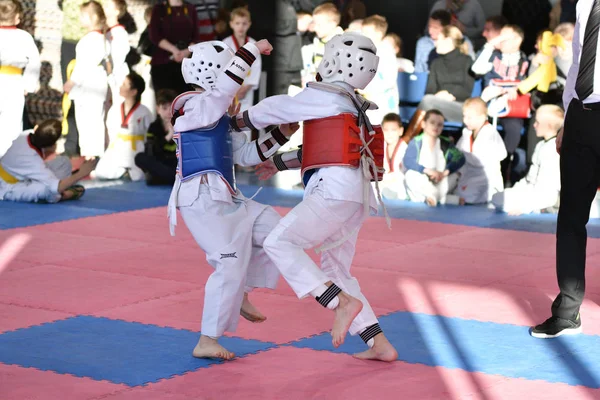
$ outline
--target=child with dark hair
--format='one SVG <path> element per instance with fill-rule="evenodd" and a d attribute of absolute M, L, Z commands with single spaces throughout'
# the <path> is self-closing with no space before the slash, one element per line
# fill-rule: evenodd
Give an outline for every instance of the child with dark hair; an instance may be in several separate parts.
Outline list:
<path fill-rule="evenodd" d="M 173 90 L 163 89 L 158 92 L 156 96 L 156 109 L 158 116 L 148 129 L 147 139 L 144 152 L 138 153 L 135 157 L 135 164 L 146 173 L 146 181 L 148 185 L 173 185 L 175 181 L 175 177 L 177 165 L 176 148 L 176 144 L 173 139 L 174 131 L 171 122 L 171 106 L 178 94 Z"/>
<path fill-rule="evenodd" d="M 144 145 L 149 126 L 152 118 L 151 113 L 141 102 L 141 96 L 145 89 L 145 80 L 139 75 L 133 72 L 126 77 L 120 88 L 120 94 L 124 99 L 123 103 L 113 106 L 108 114 L 107 122 L 110 144 L 107 150 L 99 162 L 94 177 L 102 179 L 118 179 L 122 178 L 134 180 L 140 180 L 144 178 L 144 173 L 134 162 L 135 156 L 144 151 Z"/>
<path fill-rule="evenodd" d="M 451 195 L 458 183 L 458 171 L 465 163 L 465 157 L 449 140 L 440 136 L 443 130 L 445 119 L 442 113 L 435 108 L 425 113 L 423 133 L 413 139 L 409 144 L 402 163 L 406 169 L 405 180 L 407 192 L 410 199 L 415 202 L 425 202 L 430 206 L 449 203 L 459 204 L 459 196 Z"/>
<path fill-rule="evenodd" d="M 0 160 L 0 200 L 10 201 L 55 203 L 59 201 L 78 199 L 84 194 L 84 188 L 76 183 L 88 175 L 95 167 L 97 161 L 85 161 L 76 173 L 71 174 L 70 163 L 65 157 L 57 157 L 50 161 L 56 150 L 56 143 L 62 133 L 62 123 L 58 120 L 51 119 L 43 122 L 30 131 L 26 131 L 16 139 L 6 153 Z"/>

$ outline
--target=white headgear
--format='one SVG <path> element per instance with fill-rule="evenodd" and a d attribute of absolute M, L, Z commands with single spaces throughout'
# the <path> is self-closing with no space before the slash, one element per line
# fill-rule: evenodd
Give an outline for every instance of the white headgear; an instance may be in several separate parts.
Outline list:
<path fill-rule="evenodd" d="M 206 41 L 190 46 L 188 51 L 192 52 L 191 58 L 187 58 L 182 61 L 182 72 L 185 83 L 199 86 L 208 91 L 212 89 L 216 83 L 216 78 L 225 68 L 234 55 L 233 51 L 222 41 Z"/>
<path fill-rule="evenodd" d="M 335 36 L 325 44 L 324 56 L 318 67 L 318 72 L 321 77 L 323 82 L 344 82 L 358 89 L 364 89 L 374 77 L 377 71 L 379 57 L 376 55 L 377 49 L 373 42 L 367 37 L 355 32 L 345 32 L 347 33 Z"/>

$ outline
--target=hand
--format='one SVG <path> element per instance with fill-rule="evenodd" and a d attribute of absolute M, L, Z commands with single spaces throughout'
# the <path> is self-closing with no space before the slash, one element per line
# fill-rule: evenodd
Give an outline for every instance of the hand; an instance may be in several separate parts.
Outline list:
<path fill-rule="evenodd" d="M 272 45 L 265 39 L 263 39 L 255 43 L 256 46 L 262 55 L 270 55 L 270 54 L 273 49 Z"/>
<path fill-rule="evenodd" d="M 512 89 L 507 89 L 505 93 L 506 93 L 509 101 L 513 101 L 517 99 L 518 97 L 518 92 L 516 88 L 510 88 Z"/>
<path fill-rule="evenodd" d="M 177 50 L 176 52 L 172 53 L 173 62 L 174 61 L 177 63 L 181 63 L 182 61 L 185 57 L 185 55 L 183 51 Z"/>
<path fill-rule="evenodd" d="M 517 209 L 513 209 L 515 210 L 511 210 L 507 211 L 507 214 L 510 216 L 519 216 L 523 214 L 523 212 Z"/>
<path fill-rule="evenodd" d="M 272 159 L 268 159 L 268 160 L 256 166 L 255 170 L 255 174 L 258 176 L 259 180 L 267 180 L 274 176 L 278 171 L 278 170 L 274 163 Z"/>
<path fill-rule="evenodd" d="M 551 59 L 550 57 L 542 53 L 537 53 L 534 57 L 532 61 L 533 64 L 542 65 L 548 63 Z"/>
<path fill-rule="evenodd" d="M 288 138 L 292 136 L 299 128 L 299 123 L 295 123 L 281 124 L 280 127 L 280 131 Z"/>
<path fill-rule="evenodd" d="M 228 109 L 228 114 L 230 117 L 234 117 L 235 116 L 240 112 L 241 104 L 237 101 L 234 98 L 234 100 L 230 105 Z"/>
<path fill-rule="evenodd" d="M 70 93 L 75 84 L 73 81 L 69 80 L 63 84 L 63 89 L 65 93 Z"/>
<path fill-rule="evenodd" d="M 451 101 L 455 101 L 456 98 L 452 94 L 445 90 L 444 90 L 435 94 L 435 96 L 440 98 L 444 100 Z"/>
<path fill-rule="evenodd" d="M 563 137 L 564 131 L 564 127 L 561 127 L 561 128 L 558 133 L 556 140 L 556 150 L 559 155 L 561 151 Z"/>
<path fill-rule="evenodd" d="M 237 93 L 237 98 L 239 99 L 243 99 L 246 95 L 252 88 L 253 87 L 248 85 L 245 85 L 241 86 Z"/>
<path fill-rule="evenodd" d="M 98 158 L 90 158 L 83 162 L 78 170 L 85 176 L 83 177 L 87 176 L 95 169 L 98 162 Z"/>

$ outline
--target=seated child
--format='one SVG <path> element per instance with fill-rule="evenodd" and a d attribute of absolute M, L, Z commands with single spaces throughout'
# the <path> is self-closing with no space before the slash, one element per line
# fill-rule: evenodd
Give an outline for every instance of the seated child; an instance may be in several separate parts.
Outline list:
<path fill-rule="evenodd" d="M 124 99 L 123 103 L 112 106 L 108 114 L 106 125 L 109 133 L 110 145 L 98 163 L 94 177 L 107 180 L 124 178 L 136 181 L 144 178 L 144 172 L 136 165 L 134 160 L 136 155 L 144 151 L 144 144 L 148 128 L 151 122 L 151 112 L 140 101 L 145 88 L 144 78 L 132 71 L 125 79 L 120 88 L 120 94 Z"/>
<path fill-rule="evenodd" d="M 10 201 L 55 203 L 62 200 L 78 199 L 84 194 L 84 188 L 76 183 L 88 175 L 95 168 L 96 160 L 85 161 L 76 173 L 70 175 L 70 162 L 64 157 L 57 157 L 45 163 L 45 158 L 55 154 L 56 144 L 62 133 L 62 122 L 57 120 L 46 120 L 32 130 L 18 137 L 0 160 L 0 199 Z"/>
<path fill-rule="evenodd" d="M 146 181 L 148 185 L 174 185 L 177 165 L 176 144 L 173 140 L 174 131 L 171 122 L 171 109 L 172 103 L 178 94 L 172 90 L 164 89 L 157 92 L 156 100 L 156 109 L 158 116 L 148 129 L 147 140 L 145 146 L 145 151 L 138 153 L 135 157 L 135 164 L 146 173 Z"/>
<path fill-rule="evenodd" d="M 459 176 L 458 171 L 465 163 L 465 157 L 448 139 L 441 137 L 445 120 L 443 115 L 439 110 L 431 109 L 424 116 L 424 130 L 422 134 L 414 138 L 409 144 L 403 160 L 403 165 L 407 170 L 405 174 L 405 181 L 407 193 L 411 201 L 418 202 L 426 202 L 430 207 L 439 204 L 458 204 L 458 197 L 451 194 L 456 188 Z"/>
<path fill-rule="evenodd" d="M 481 98 L 472 98 L 466 100 L 463 106 L 463 121 L 465 125 L 462 135 L 457 144 L 457 148 L 461 151 L 465 157 L 466 162 L 462 169 L 457 189 L 455 194 L 459 196 L 461 204 L 467 203 L 472 204 L 485 203 L 489 202 L 494 194 L 503 191 L 504 186 L 500 163 L 508 155 L 502 138 L 495 128 L 488 121 L 488 113 L 486 103 Z"/>
<path fill-rule="evenodd" d="M 561 183 L 560 178 L 560 157 L 556 150 L 556 137 L 564 122 L 564 112 L 560 107 L 553 105 L 542 105 L 536 111 L 534 128 L 537 136 L 544 140 L 537 144 L 532 157 L 532 164 L 526 177 L 517 182 L 512 188 L 507 189 L 502 193 L 496 193 L 492 198 L 493 205 L 498 209 L 506 212 L 511 215 L 518 215 L 542 211 L 557 205 L 559 199 Z"/>
<path fill-rule="evenodd" d="M 383 180 L 380 184 L 381 190 L 384 197 L 390 199 L 406 199 L 406 191 L 404 183 L 404 170 L 402 162 L 404 156 L 408 145 L 404 140 L 401 140 L 404 130 L 402 122 L 398 114 L 390 113 L 384 116 L 382 123 L 382 129 L 384 134 L 385 144 L 385 149 L 384 166 L 385 172 L 383 176 Z"/>

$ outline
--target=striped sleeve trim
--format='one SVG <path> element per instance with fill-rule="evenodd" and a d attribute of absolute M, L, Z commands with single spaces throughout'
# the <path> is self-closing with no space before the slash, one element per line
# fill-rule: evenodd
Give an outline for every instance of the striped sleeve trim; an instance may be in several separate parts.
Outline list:
<path fill-rule="evenodd" d="M 281 171 L 288 170 L 288 169 L 285 163 L 282 158 L 282 153 L 281 153 L 274 155 L 273 160 L 274 164 L 279 171 Z"/>
<path fill-rule="evenodd" d="M 273 138 L 278 144 L 282 146 L 286 144 L 287 143 L 289 139 L 282 133 L 279 127 L 276 127 L 271 133 L 271 134 Z"/>
<path fill-rule="evenodd" d="M 229 70 L 226 70 L 225 72 L 227 76 L 229 76 L 232 80 L 236 82 L 237 84 L 242 85 L 244 80 Z"/>
<path fill-rule="evenodd" d="M 252 66 L 253 62 L 257 59 L 256 58 L 250 51 L 243 47 L 240 47 L 237 51 L 235 55 L 239 57 L 250 66 Z"/>

